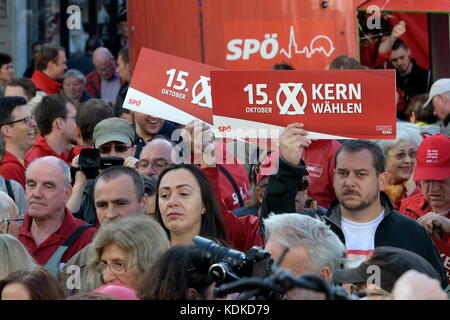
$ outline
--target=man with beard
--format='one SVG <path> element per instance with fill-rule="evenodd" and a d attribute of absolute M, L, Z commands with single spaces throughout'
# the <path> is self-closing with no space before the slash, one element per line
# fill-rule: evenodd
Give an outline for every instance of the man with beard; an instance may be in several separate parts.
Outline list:
<path fill-rule="evenodd" d="M 63 160 L 69 164 L 72 160 L 74 154 L 70 152 L 71 144 L 77 144 L 76 137 L 77 132 L 76 117 L 76 108 L 69 98 L 61 95 L 50 95 L 43 98 L 41 102 L 35 107 L 34 114 L 40 134 L 36 139 L 35 143 L 25 156 L 25 168 L 32 161 L 37 158 L 45 156 L 54 156 Z"/>
<path fill-rule="evenodd" d="M 397 247 L 417 253 L 428 261 L 438 271 L 442 278 L 442 284 L 447 281 L 442 263 L 436 248 L 424 228 L 411 219 L 394 210 L 386 194 L 382 191 L 386 185 L 385 160 L 384 154 L 380 147 L 374 143 L 366 140 L 352 140 L 343 144 L 335 154 L 334 186 L 337 199 L 333 201 L 326 212 L 316 210 L 316 216 L 324 220 L 346 246 L 346 255 L 348 259 L 362 260 L 372 252 L 375 247 L 384 246 Z M 303 129 L 303 124 L 295 123 L 288 126 L 280 136 L 280 158 L 278 171 L 270 176 L 263 204 L 265 212 L 295 212 L 295 206 L 296 186 L 304 174 L 305 166 L 302 157 L 306 148 L 312 143 L 306 136 L 308 132 Z"/>
<path fill-rule="evenodd" d="M 408 46 L 402 40 L 398 39 L 393 43 L 391 54 L 389 59 L 391 64 L 396 70 L 397 87 L 400 89 L 401 97 L 405 100 L 406 106 L 409 102 L 411 97 L 428 92 L 428 90 L 431 84 L 431 72 L 420 67 L 412 57 L 412 54 Z M 398 116 L 404 117 L 403 114 Z"/>

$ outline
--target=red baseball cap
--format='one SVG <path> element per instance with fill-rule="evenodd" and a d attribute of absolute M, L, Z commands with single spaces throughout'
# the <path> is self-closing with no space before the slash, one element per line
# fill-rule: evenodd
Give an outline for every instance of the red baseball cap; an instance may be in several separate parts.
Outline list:
<path fill-rule="evenodd" d="M 416 159 L 417 161 L 416 167 L 414 173 L 414 181 L 427 180 L 446 180 L 450 175 L 450 137 L 440 134 L 435 134 L 425 139 L 420 145 L 417 151 Z"/>

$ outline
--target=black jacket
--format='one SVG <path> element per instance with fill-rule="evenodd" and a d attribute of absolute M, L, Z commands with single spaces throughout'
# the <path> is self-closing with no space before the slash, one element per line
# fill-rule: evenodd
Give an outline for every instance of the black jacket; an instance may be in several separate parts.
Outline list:
<path fill-rule="evenodd" d="M 384 217 L 378 226 L 375 235 L 374 247 L 385 246 L 390 246 L 400 248 L 411 251 L 421 256 L 429 262 L 437 271 L 441 276 L 441 283 L 443 288 L 447 287 L 447 278 L 445 272 L 439 253 L 431 239 L 423 227 L 414 220 L 394 210 L 392 205 L 387 195 L 381 191 L 381 201 L 384 208 Z M 302 178 L 305 169 L 304 162 L 297 166 L 292 165 L 287 162 L 280 156 L 278 173 L 269 176 L 269 182 L 264 195 L 261 216 L 266 217 L 270 212 L 277 213 L 288 213 L 295 212 L 295 202 L 296 188 L 298 181 Z M 305 212 L 305 214 L 314 215 L 324 221 L 330 228 L 341 240 L 345 245 L 345 239 L 344 234 L 341 228 L 341 213 L 339 200 L 335 199 L 331 204 L 327 211 L 321 210 L 317 210 Z"/>

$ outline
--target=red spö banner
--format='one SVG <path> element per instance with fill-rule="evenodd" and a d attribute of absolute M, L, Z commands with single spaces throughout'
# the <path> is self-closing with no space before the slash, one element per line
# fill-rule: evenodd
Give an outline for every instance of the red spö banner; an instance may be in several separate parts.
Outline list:
<path fill-rule="evenodd" d="M 310 133 L 310 139 L 395 139 L 396 133 L 395 70 L 356 70 L 280 71 L 212 71 L 211 76 L 214 125 L 218 128 L 225 128 L 231 135 L 243 138 L 259 136 L 261 131 L 273 129 L 275 131 L 295 122 L 302 122 Z"/>
<path fill-rule="evenodd" d="M 142 47 L 132 78 L 123 107 L 128 109 L 175 122 L 185 124 L 195 119 L 199 119 L 212 125 L 212 109 L 211 90 L 209 74 L 211 70 L 220 70 L 222 69 L 148 49 Z"/>

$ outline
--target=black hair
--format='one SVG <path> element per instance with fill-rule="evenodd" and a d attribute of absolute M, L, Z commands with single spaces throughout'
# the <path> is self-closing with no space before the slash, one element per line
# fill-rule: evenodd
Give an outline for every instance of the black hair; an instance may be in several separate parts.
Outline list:
<path fill-rule="evenodd" d="M 107 169 L 103 171 L 99 174 L 95 180 L 95 184 L 96 186 L 99 180 L 103 180 L 107 182 L 122 175 L 126 175 L 132 178 L 135 188 L 135 192 L 138 202 L 140 202 L 144 196 L 144 183 L 142 178 L 140 174 L 135 170 L 131 168 L 122 166 L 115 166 Z M 124 192 L 131 192 L 131 190 L 124 190 Z"/>
<path fill-rule="evenodd" d="M 34 110 L 34 115 L 40 132 L 42 136 L 49 135 L 52 131 L 54 119 L 61 118 L 65 119 L 68 115 L 68 111 L 66 106 L 69 102 L 75 106 L 71 99 L 63 95 L 57 94 L 55 95 L 49 95 L 44 97 Z"/>
<path fill-rule="evenodd" d="M 201 199 L 206 209 L 206 213 L 202 215 L 201 226 L 199 235 L 206 238 L 215 239 L 223 245 L 227 244 L 227 239 L 223 222 L 221 216 L 220 207 L 212 186 L 206 175 L 204 174 L 202 170 L 191 164 L 176 164 L 168 167 L 160 174 L 157 186 L 156 208 L 155 213 L 155 218 L 167 233 L 170 240 L 170 233 L 164 224 L 159 207 L 159 192 L 160 184 L 164 176 L 169 172 L 180 169 L 188 170 L 192 174 L 193 174 L 200 187 Z"/>
<path fill-rule="evenodd" d="M 0 69 L 3 65 L 11 63 L 12 61 L 12 57 L 8 54 L 4 53 L 0 53 Z"/>
<path fill-rule="evenodd" d="M 17 106 L 26 105 L 27 103 L 26 99 L 22 97 L 0 97 L 0 127 L 12 121 L 13 121 L 12 113 L 13 111 Z"/>
<path fill-rule="evenodd" d="M 338 155 L 343 151 L 351 153 L 355 153 L 364 150 L 368 150 L 372 154 L 373 166 L 376 170 L 377 176 L 385 171 L 385 164 L 386 162 L 384 153 L 380 147 L 375 143 L 371 141 L 367 140 L 351 140 L 342 144 L 336 152 L 334 159 L 334 164 L 336 168 L 337 159 Z"/>
<path fill-rule="evenodd" d="M 398 50 L 398 49 L 402 48 L 407 51 L 408 47 L 404 41 L 400 39 L 398 39 L 396 40 L 395 41 L 392 46 L 392 51 Z"/>

